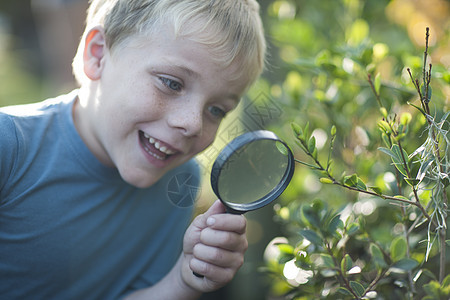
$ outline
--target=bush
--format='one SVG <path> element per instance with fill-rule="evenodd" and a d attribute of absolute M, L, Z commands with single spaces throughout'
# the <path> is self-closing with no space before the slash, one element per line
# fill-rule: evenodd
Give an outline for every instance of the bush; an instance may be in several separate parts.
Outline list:
<path fill-rule="evenodd" d="M 276 248 L 276 259 L 269 255 L 264 269 L 270 278 L 273 293 L 291 299 L 360 299 L 367 298 L 386 299 L 399 298 L 447 299 L 450 295 L 450 276 L 445 277 L 449 262 L 446 252 L 448 231 L 449 141 L 449 113 L 445 101 L 445 89 L 449 82 L 449 72 L 442 66 L 429 64 L 428 29 L 426 33 L 424 57 L 420 59 L 406 52 L 389 57 L 387 44 L 371 42 L 367 37 L 363 19 L 357 19 L 348 27 L 346 45 L 320 51 L 311 59 L 294 59 L 300 46 L 292 38 L 291 58 L 296 70 L 287 72 L 283 86 L 286 93 L 278 96 L 292 108 L 284 118 L 294 120 L 290 127 L 284 126 L 284 132 L 291 131 L 294 137 L 292 145 L 299 166 L 296 176 L 279 204 L 275 206 L 276 218 L 282 224 L 288 238 L 278 239 L 268 246 L 267 253 Z M 380 65 L 399 57 L 411 65 L 391 70 L 391 76 L 385 76 Z M 324 140 L 328 141 L 328 152 L 322 149 Z M 291 19 L 289 26 L 302 26 Z M 284 40 L 283 51 L 290 52 Z M 309 177 L 308 186 L 302 182 Z M 314 201 L 303 201 L 312 196 Z M 306 49 L 314 52 L 313 45 Z M 278 24 L 274 30 L 282 30 Z"/>

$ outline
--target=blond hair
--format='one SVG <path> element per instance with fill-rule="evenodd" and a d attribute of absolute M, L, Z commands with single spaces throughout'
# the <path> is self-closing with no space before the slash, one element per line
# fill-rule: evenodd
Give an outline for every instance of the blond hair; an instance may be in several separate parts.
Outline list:
<path fill-rule="evenodd" d="M 154 34 L 159 24 L 173 24 L 176 36 L 183 36 L 208 46 L 219 60 L 226 65 L 239 61 L 240 70 L 246 77 L 250 85 L 264 70 L 266 46 L 262 24 L 259 14 L 259 4 L 254 0 L 92 0 L 88 12 L 85 31 L 73 63 L 74 75 L 80 84 L 84 75 L 82 64 L 82 56 L 84 49 L 84 40 L 88 32 L 93 26 L 100 25 L 104 27 L 106 46 L 112 51 L 122 45 L 131 37 L 141 34 Z"/>

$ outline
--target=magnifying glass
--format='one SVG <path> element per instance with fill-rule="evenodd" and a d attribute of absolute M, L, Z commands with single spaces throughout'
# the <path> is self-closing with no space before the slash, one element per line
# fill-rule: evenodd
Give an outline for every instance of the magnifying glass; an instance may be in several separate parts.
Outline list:
<path fill-rule="evenodd" d="M 289 147 L 279 138 L 272 132 L 264 130 L 259 130 L 245 133 L 232 140 L 220 153 L 213 164 L 211 174 L 211 183 L 213 191 L 226 208 L 228 213 L 237 214 L 241 214 L 261 208 L 274 201 L 285 190 L 293 176 L 295 164 L 293 155 Z M 194 272 L 195 276 L 202 277 L 203 276 Z"/>
<path fill-rule="evenodd" d="M 255 210 L 267 205 L 276 199 L 285 189 L 288 185 L 294 173 L 294 158 L 292 152 L 286 144 L 272 132 L 263 130 L 244 133 L 233 140 L 222 150 L 216 159 L 212 167 L 211 178 L 211 184 L 214 192 L 224 205 L 229 213 L 238 214 L 242 214 L 249 211 Z"/>

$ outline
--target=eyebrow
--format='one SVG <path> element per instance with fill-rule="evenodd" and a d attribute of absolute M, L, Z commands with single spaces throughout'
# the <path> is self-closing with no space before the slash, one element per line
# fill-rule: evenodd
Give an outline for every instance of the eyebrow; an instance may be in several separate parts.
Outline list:
<path fill-rule="evenodd" d="M 186 67 L 182 65 L 174 64 L 172 64 L 168 67 L 171 68 L 176 69 L 181 71 L 191 77 L 196 78 L 196 79 L 200 77 L 200 75 L 189 68 Z"/>

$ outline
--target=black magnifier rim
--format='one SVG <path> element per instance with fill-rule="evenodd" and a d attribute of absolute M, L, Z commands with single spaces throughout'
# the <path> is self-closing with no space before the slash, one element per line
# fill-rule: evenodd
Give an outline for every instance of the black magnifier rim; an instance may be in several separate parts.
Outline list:
<path fill-rule="evenodd" d="M 295 169 L 294 158 L 292 152 L 285 142 L 276 136 L 273 132 L 265 130 L 259 130 L 257 131 L 247 132 L 237 137 L 233 140 L 220 152 L 213 165 L 211 173 L 211 183 L 213 191 L 226 207 L 229 213 L 239 214 L 258 209 L 270 203 L 280 196 L 281 194 L 286 188 L 291 180 Z M 227 202 L 221 199 L 218 185 L 218 181 L 222 168 L 229 158 L 239 149 L 251 142 L 257 141 L 258 140 L 271 140 L 282 143 L 287 148 L 288 165 L 284 174 L 278 185 L 273 188 L 268 194 L 252 202 L 243 204 L 239 203 L 233 203 Z"/>

